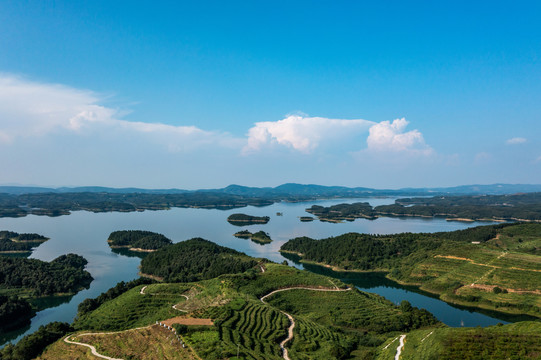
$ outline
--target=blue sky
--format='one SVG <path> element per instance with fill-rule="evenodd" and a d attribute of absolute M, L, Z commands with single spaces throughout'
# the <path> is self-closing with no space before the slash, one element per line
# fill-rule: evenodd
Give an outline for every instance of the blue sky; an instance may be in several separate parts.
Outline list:
<path fill-rule="evenodd" d="M 375 187 L 440 186 L 479 183 L 540 183 L 541 175 L 541 3 L 537 1 L 418 2 L 388 1 L 226 1 L 161 2 L 113 1 L 1 1 L 0 6 L 0 152 L 0 184 L 83 185 L 196 188 L 221 187 L 233 183 L 256 186 L 273 186 L 286 182 Z"/>

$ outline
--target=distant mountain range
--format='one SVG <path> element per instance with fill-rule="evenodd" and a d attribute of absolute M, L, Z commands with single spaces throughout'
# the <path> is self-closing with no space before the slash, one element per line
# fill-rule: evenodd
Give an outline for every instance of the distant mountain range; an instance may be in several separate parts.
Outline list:
<path fill-rule="evenodd" d="M 152 189 L 130 188 L 115 188 L 94 186 L 49 188 L 44 187 L 10 186 L 0 186 L 0 193 L 17 195 L 39 193 L 100 193 L 125 194 L 132 193 L 155 194 L 176 194 L 202 192 L 208 192 L 264 198 L 289 197 L 362 197 L 385 196 L 424 196 L 447 195 L 496 195 L 535 192 L 541 192 L 541 185 L 515 184 L 467 185 L 453 187 L 425 188 L 377 189 L 362 187 L 324 186 L 320 185 L 288 183 L 274 187 L 250 187 L 238 185 L 230 185 L 224 188 L 218 189 L 185 190 L 181 189 Z"/>

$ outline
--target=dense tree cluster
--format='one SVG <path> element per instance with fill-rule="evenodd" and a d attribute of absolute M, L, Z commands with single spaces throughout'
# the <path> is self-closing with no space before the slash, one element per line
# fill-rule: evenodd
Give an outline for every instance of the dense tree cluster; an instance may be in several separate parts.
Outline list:
<path fill-rule="evenodd" d="M 41 296 L 52 295 L 58 293 L 72 293 L 78 291 L 80 288 L 88 286 L 92 280 L 91 274 L 84 270 L 84 267 L 87 263 L 86 259 L 78 255 L 72 254 L 63 255 L 50 262 L 33 259 L 5 257 L 0 257 L 0 286 L 7 288 L 18 288 L 32 290 L 34 296 Z"/>
<path fill-rule="evenodd" d="M 258 264 L 255 260 L 235 250 L 220 246 L 207 240 L 199 238 L 188 240 L 164 247 L 150 254 L 143 259 L 141 263 L 141 270 L 143 273 L 161 277 L 166 281 L 171 282 L 190 282 L 213 278 L 225 273 L 241 273 Z"/>
<path fill-rule="evenodd" d="M 306 260 L 338 266 L 347 269 L 373 270 L 378 269 L 389 269 L 398 265 L 402 259 L 415 252 L 421 253 L 436 249 L 444 243 L 453 242 L 469 243 L 474 242 L 485 242 L 495 237 L 501 229 L 520 225 L 509 223 L 505 224 L 482 226 L 449 232 L 429 233 L 404 233 L 388 235 L 377 235 L 350 233 L 324 239 L 316 240 L 306 237 L 301 237 L 290 240 L 280 247 L 282 251 L 302 254 L 302 258 Z M 541 232 L 541 224 L 526 224 L 530 228 L 536 228 Z"/>
<path fill-rule="evenodd" d="M 290 240 L 280 247 L 282 251 L 288 251 L 302 254 L 302 259 L 338 266 L 347 269 L 371 270 L 380 269 L 388 269 L 397 264 L 400 259 L 419 249 L 434 249 L 438 247 L 439 241 L 429 234 L 419 234 L 405 233 L 393 235 L 376 235 L 352 233 L 348 233 L 336 237 L 332 237 L 320 240 L 316 240 L 306 237 L 301 237 Z"/>
<path fill-rule="evenodd" d="M 150 250 L 155 250 L 172 243 L 170 239 L 161 234 L 149 231 L 135 230 L 125 230 L 121 231 L 116 231 L 110 234 L 108 241 L 111 246 L 117 246 L 135 248 Z"/>
<path fill-rule="evenodd" d="M 0 359 L 7 360 L 30 360 L 35 358 L 42 353 L 46 347 L 74 330 L 68 323 L 57 322 L 53 322 L 41 327 L 35 332 L 22 338 L 16 345 L 9 344 L 0 350 Z"/>
<path fill-rule="evenodd" d="M 26 300 L 18 298 L 17 296 L 0 296 L 0 331 L 4 331 L 19 327 L 20 326 L 27 323 L 31 317 L 35 314 L 30 304 Z"/>

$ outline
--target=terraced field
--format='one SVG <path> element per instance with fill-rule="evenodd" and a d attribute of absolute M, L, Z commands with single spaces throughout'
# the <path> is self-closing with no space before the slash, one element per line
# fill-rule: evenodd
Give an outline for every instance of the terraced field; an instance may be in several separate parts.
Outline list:
<path fill-rule="evenodd" d="M 228 315 L 221 323 L 219 328 L 220 336 L 220 340 L 234 348 L 239 344 L 240 346 L 240 352 L 246 359 L 277 359 L 281 358 L 281 350 L 278 344 L 280 340 L 286 337 L 289 324 L 287 317 L 278 311 L 264 304 L 253 301 L 248 301 L 240 311 L 230 311 Z"/>

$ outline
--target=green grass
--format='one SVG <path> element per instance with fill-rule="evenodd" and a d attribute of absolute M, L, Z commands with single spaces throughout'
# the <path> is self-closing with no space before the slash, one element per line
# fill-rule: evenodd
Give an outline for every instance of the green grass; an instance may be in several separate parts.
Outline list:
<path fill-rule="evenodd" d="M 295 316 L 298 316 L 322 325 L 349 330 L 354 330 L 359 333 L 364 333 L 368 332 L 380 334 L 396 331 L 403 331 L 415 326 L 411 321 L 412 314 L 404 311 L 381 296 L 355 290 L 342 292 L 323 292 L 300 289 L 280 292 L 267 299 L 268 303 Z M 432 321 L 433 326 L 438 322 Z M 424 314 L 415 314 L 419 317 Z"/>
<path fill-rule="evenodd" d="M 166 287 L 159 285 L 149 285 L 147 289 L 157 295 L 144 294 L 140 295 L 141 285 L 130 290 L 114 299 L 108 301 L 95 310 L 75 320 L 74 325 L 77 329 L 98 330 L 123 330 L 151 324 L 156 321 L 163 320 L 180 315 L 179 311 L 172 309 L 173 305 L 183 302 L 186 300 L 180 293 L 189 290 L 189 286 L 182 284 L 171 284 Z M 168 292 L 154 292 L 161 287 Z"/>
<path fill-rule="evenodd" d="M 287 287 L 298 286 L 304 286 L 325 287 L 330 288 L 336 286 L 347 287 L 338 280 L 328 281 L 331 278 L 305 271 L 302 271 L 288 266 L 270 263 L 265 264 L 267 271 L 263 273 L 259 273 L 257 277 L 247 282 L 241 286 L 239 290 L 245 293 L 253 295 L 259 298 L 269 293 L 274 290 Z"/>

